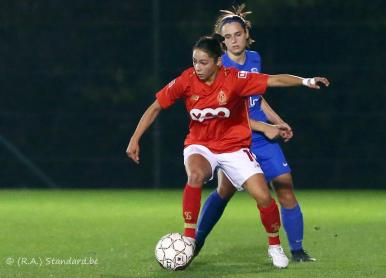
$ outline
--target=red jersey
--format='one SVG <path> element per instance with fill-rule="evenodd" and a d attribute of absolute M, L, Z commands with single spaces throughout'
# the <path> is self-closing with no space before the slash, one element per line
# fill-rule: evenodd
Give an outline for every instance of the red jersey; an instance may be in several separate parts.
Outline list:
<path fill-rule="evenodd" d="M 185 140 L 185 147 L 189 145 L 196 144 L 203 145 L 215 153 L 233 152 L 245 147 L 249 147 L 251 143 L 251 131 L 248 119 L 248 111 L 244 97 L 254 95 L 258 92 L 264 93 L 267 86 L 268 75 L 263 74 L 240 71 L 233 68 L 220 68 L 214 81 L 211 85 L 207 85 L 196 76 L 194 68 L 192 67 L 183 72 L 181 75 L 167 85 L 156 94 L 158 101 L 162 108 L 167 108 L 180 98 L 184 99 L 186 108 L 190 116 L 189 133 Z"/>

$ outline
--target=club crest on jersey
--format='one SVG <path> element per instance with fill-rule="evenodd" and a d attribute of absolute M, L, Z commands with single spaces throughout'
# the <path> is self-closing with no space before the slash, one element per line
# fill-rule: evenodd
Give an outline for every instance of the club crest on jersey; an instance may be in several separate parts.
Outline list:
<path fill-rule="evenodd" d="M 248 72 L 244 71 L 239 71 L 238 74 L 238 78 L 245 78 L 243 79 L 247 78 L 247 76 Z"/>
<path fill-rule="evenodd" d="M 223 105 L 227 104 L 227 97 L 224 91 L 222 90 L 220 90 L 218 94 L 217 98 L 219 105 Z"/>

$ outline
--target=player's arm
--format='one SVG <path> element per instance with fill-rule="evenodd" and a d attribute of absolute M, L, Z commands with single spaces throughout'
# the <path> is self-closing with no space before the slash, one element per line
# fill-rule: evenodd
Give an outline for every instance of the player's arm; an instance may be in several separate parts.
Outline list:
<path fill-rule="evenodd" d="M 327 78 L 322 77 L 304 78 L 292 75 L 286 74 L 279 74 L 277 75 L 270 75 L 268 76 L 267 85 L 269 87 L 286 87 L 301 86 L 303 85 L 310 88 L 315 89 L 320 89 L 320 85 L 322 84 L 326 86 L 329 86 L 329 82 Z"/>
<path fill-rule="evenodd" d="M 320 89 L 320 85 L 323 84 L 326 86 L 329 86 L 329 81 L 323 77 L 303 78 L 292 75 L 286 74 L 271 75 L 256 73 L 250 73 L 241 71 L 237 72 L 236 71 L 235 90 L 239 95 L 244 97 L 258 94 L 261 95 L 265 93 L 267 87 L 283 87 L 306 86 L 310 88 L 316 89 Z"/>
<path fill-rule="evenodd" d="M 139 154 L 140 152 L 139 141 L 141 137 L 147 129 L 148 129 L 158 116 L 162 108 L 158 101 L 158 99 L 156 99 L 147 109 L 142 116 L 140 120 L 134 133 L 131 138 L 126 151 L 127 154 L 135 163 L 139 164 Z"/>
<path fill-rule="evenodd" d="M 266 100 L 262 97 L 261 106 L 262 109 L 264 113 L 267 117 L 268 121 L 274 125 L 277 125 L 281 127 L 281 136 L 284 140 L 286 142 L 292 138 L 293 136 L 292 128 L 273 110 Z"/>
<path fill-rule="evenodd" d="M 156 119 L 162 109 L 165 109 L 172 105 L 177 99 L 181 98 L 184 92 L 184 88 L 182 79 L 181 75 L 172 81 L 168 84 L 156 94 L 156 99 L 147 109 L 142 116 L 133 135 L 132 136 L 126 151 L 127 155 L 136 163 L 139 164 L 139 154 L 140 152 L 139 141 L 141 137 L 144 133 Z"/>
<path fill-rule="evenodd" d="M 254 121 L 256 120 L 249 119 L 251 129 L 254 131 L 260 132 L 264 134 L 268 139 L 273 140 L 279 138 L 283 138 L 286 142 L 290 139 L 289 135 L 290 131 L 291 133 L 293 132 L 288 129 L 287 125 L 281 124 L 276 124 L 274 125 L 259 121 Z"/>

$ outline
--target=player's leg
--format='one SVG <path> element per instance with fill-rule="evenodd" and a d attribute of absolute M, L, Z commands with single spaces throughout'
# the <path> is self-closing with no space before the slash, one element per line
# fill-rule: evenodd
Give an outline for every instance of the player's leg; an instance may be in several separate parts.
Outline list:
<path fill-rule="evenodd" d="M 284 229 L 285 229 L 293 259 L 296 261 L 310 261 L 315 260 L 305 252 L 302 247 L 303 233 L 303 218 L 300 207 L 296 199 L 294 191 L 290 167 L 288 164 L 280 146 L 276 143 L 266 142 L 268 143 L 253 146 L 252 150 L 264 173 L 267 181 L 272 183 L 273 187 L 276 192 L 281 208 L 281 217 Z"/>
<path fill-rule="evenodd" d="M 284 268 L 288 266 L 288 259 L 283 250 L 280 244 L 279 232 L 280 226 L 280 218 L 279 211 L 277 205 L 275 201 L 271 196 L 263 174 L 255 174 L 246 181 L 243 186 L 256 201 L 257 202 L 257 206 L 260 212 L 261 221 L 268 235 L 268 241 L 269 245 L 268 250 L 268 254 L 271 258 L 275 267 Z"/>
<path fill-rule="evenodd" d="M 237 189 L 233 186 L 231 182 L 221 169 L 218 172 L 217 178 L 218 176 L 218 186 L 216 190 L 216 193 L 223 199 L 229 201 L 233 196 L 236 193 Z"/>
<path fill-rule="evenodd" d="M 203 246 L 207 237 L 215 225 L 221 217 L 226 206 L 228 202 L 234 194 L 236 190 L 228 179 L 220 169 L 218 172 L 218 185 L 217 190 L 213 191 L 208 197 L 204 204 L 199 217 L 196 234 L 196 244 L 195 255 L 199 255 L 198 254 Z"/>
<path fill-rule="evenodd" d="M 269 255 L 272 259 L 274 266 L 281 268 L 288 266 L 288 259 L 284 253 L 280 245 L 279 231 L 280 225 L 280 215 L 275 200 L 271 197 L 269 189 L 261 169 L 259 165 L 254 158 L 248 149 L 244 149 L 233 153 L 218 155 L 222 157 L 219 162 L 224 172 L 232 183 L 237 189 L 246 189 L 252 197 L 256 200 L 258 209 L 259 209 L 262 223 L 266 230 L 268 235 L 269 249 Z"/>
<path fill-rule="evenodd" d="M 203 184 L 213 176 L 213 170 L 215 167 L 215 158 L 207 148 L 197 145 L 191 145 L 184 149 L 184 162 L 187 175 L 187 182 L 183 194 L 183 207 L 184 229 L 184 235 L 194 239 L 195 237 L 196 226 L 201 204 L 201 192 Z"/>
<path fill-rule="evenodd" d="M 316 260 L 312 257 L 304 250 L 302 245 L 304 229 L 303 217 L 300 205 L 297 201 L 294 191 L 292 177 L 290 173 L 285 173 L 276 177 L 272 180 L 272 184 L 278 198 L 278 200 L 281 206 L 281 215 L 284 228 L 286 232 L 292 255 L 294 261 L 314 261 Z"/>

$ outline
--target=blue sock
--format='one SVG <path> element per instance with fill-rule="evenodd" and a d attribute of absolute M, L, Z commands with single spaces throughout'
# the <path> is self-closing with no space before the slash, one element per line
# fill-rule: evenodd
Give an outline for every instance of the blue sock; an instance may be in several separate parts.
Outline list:
<path fill-rule="evenodd" d="M 299 204 L 298 204 L 293 209 L 288 209 L 281 207 L 281 212 L 282 222 L 287 235 L 291 251 L 296 251 L 302 249 L 303 231 L 304 227 L 303 220 L 303 216 Z"/>
<path fill-rule="evenodd" d="M 229 200 L 222 199 L 216 190 L 210 194 L 205 203 L 202 209 L 199 217 L 198 224 L 196 232 L 196 248 L 201 249 L 204 243 L 206 238 L 220 218 Z"/>

